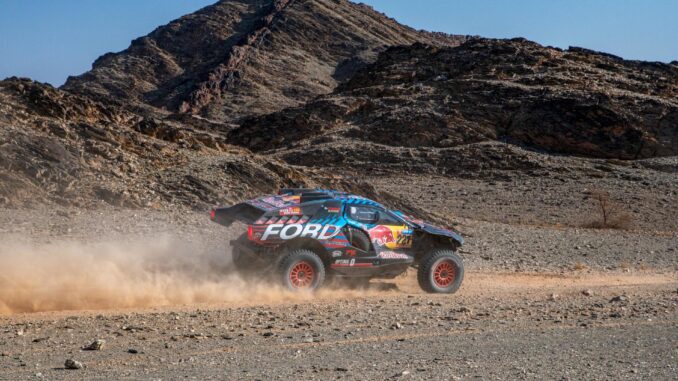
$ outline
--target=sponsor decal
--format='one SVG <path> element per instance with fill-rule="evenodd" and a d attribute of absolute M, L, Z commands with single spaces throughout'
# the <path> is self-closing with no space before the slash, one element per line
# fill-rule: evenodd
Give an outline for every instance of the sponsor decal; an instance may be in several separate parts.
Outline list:
<path fill-rule="evenodd" d="M 279 211 L 279 215 L 282 216 L 286 216 L 301 215 L 302 213 L 301 208 L 299 207 L 287 207 L 289 208 L 280 209 Z"/>
<path fill-rule="evenodd" d="M 348 256 L 355 257 L 357 253 L 356 250 L 348 249 L 350 250 L 346 250 L 346 253 Z"/>
<path fill-rule="evenodd" d="M 286 204 L 281 198 L 273 196 L 274 197 L 267 197 L 262 199 L 263 202 L 274 206 L 282 208 L 287 206 L 287 202 Z"/>
<path fill-rule="evenodd" d="M 393 249 L 405 247 L 411 247 L 413 239 L 412 230 L 408 229 L 404 226 L 391 226 L 379 225 L 369 230 L 369 234 L 373 244 L 377 247 L 385 247 L 389 249 Z"/>
<path fill-rule="evenodd" d="M 354 259 L 349 260 L 338 260 L 330 266 L 334 268 L 339 267 L 372 267 L 375 265 L 372 263 L 356 263 Z"/>
<path fill-rule="evenodd" d="M 374 244 L 379 247 L 387 245 L 388 243 L 395 242 L 395 240 L 392 229 L 386 226 L 380 225 L 369 230 L 369 234 Z"/>
<path fill-rule="evenodd" d="M 263 210 L 268 210 L 275 209 L 270 205 L 259 200 L 251 200 L 246 202 L 248 204 Z"/>
<path fill-rule="evenodd" d="M 386 259 L 408 259 L 409 257 L 408 255 L 394 252 L 390 251 L 386 251 L 386 252 L 379 253 L 379 258 Z"/>
<path fill-rule="evenodd" d="M 412 244 L 413 238 L 411 234 L 405 234 L 404 232 L 400 234 L 396 240 L 396 246 L 399 247 L 410 247 Z"/>
<path fill-rule="evenodd" d="M 321 240 L 325 240 L 333 238 L 339 234 L 341 230 L 335 226 L 331 225 L 311 224 L 271 224 L 267 226 L 265 231 L 262 236 L 261 240 L 265 241 L 272 237 L 284 240 L 288 240 L 299 237 L 306 237 Z"/>
<path fill-rule="evenodd" d="M 347 267 L 351 267 L 355 266 L 355 258 L 349 260 L 348 259 L 336 260 L 335 263 L 337 265 Z"/>
<path fill-rule="evenodd" d="M 289 204 L 298 204 L 300 200 L 300 196 L 282 196 L 284 197 L 276 196 L 269 196 L 260 200 L 267 204 L 272 205 L 277 208 L 284 208 L 289 206 Z"/>
<path fill-rule="evenodd" d="M 341 209 L 340 207 L 327 207 L 326 209 L 328 213 L 340 213 Z"/>
<path fill-rule="evenodd" d="M 332 252 L 332 257 L 340 257 L 342 256 L 342 252 L 338 250 L 336 250 Z"/>

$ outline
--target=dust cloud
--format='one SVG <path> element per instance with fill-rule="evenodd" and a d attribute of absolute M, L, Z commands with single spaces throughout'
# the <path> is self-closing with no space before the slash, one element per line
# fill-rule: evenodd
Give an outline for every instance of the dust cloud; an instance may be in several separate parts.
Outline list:
<path fill-rule="evenodd" d="M 199 245 L 168 236 L 163 236 L 123 243 L 109 242 L 96 243 L 56 242 L 46 244 L 8 243 L 5 239 L 0 248 L 0 314 L 68 310 L 120 309 L 198 304 L 225 304 L 272 303 L 305 300 L 324 296 L 335 297 L 337 291 L 325 291 L 315 295 L 289 292 L 280 287 L 259 282 L 247 282 L 235 274 L 230 267 L 230 257 L 222 250 L 209 250 Z M 339 290 L 347 296 L 360 291 Z"/>

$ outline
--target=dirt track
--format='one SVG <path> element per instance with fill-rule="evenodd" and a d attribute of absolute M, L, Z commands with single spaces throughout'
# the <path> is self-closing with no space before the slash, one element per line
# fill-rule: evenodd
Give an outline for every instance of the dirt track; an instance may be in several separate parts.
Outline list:
<path fill-rule="evenodd" d="M 674 380 L 678 361 L 678 240 L 671 217 L 657 222 L 639 215 L 637 227 L 630 231 L 582 229 L 575 224 L 555 225 L 547 223 L 554 210 L 567 215 L 585 214 L 569 202 L 555 210 L 537 201 L 533 209 L 538 218 L 529 223 L 511 221 L 512 211 L 494 207 L 494 215 L 477 215 L 487 209 L 486 200 L 467 197 L 460 199 L 444 194 L 445 205 L 461 205 L 465 208 L 453 212 L 467 241 L 461 252 L 468 270 L 461 292 L 452 296 L 429 295 L 421 293 L 412 274 L 392 281 L 377 282 L 368 290 L 325 290 L 315 296 L 291 295 L 266 286 L 254 286 L 228 274 L 230 263 L 223 244 L 241 232 L 210 223 L 205 213 L 102 208 L 94 210 L 68 208 L 0 209 L 0 313 L 17 312 L 0 318 L 0 380 L 39 379 L 165 379 L 431 379 L 635 379 Z M 511 205 L 521 189 L 497 193 L 495 202 Z M 98 338 L 106 341 L 103 351 L 83 351 L 79 349 Z M 65 370 L 64 361 L 71 358 L 86 364 L 83 370 Z M 424 195 L 416 186 L 428 186 L 422 181 L 400 191 Z M 429 207 L 425 198 L 419 198 L 423 207 Z"/>
<path fill-rule="evenodd" d="M 673 273 L 598 273 L 576 276 L 474 272 L 468 274 L 462 291 L 454 296 L 425 295 L 417 289 L 412 276 L 398 278 L 395 282 L 379 283 L 364 291 L 328 291 L 312 301 L 305 297 L 274 303 L 252 300 L 220 305 L 192 305 L 139 310 L 38 313 L 14 315 L 1 319 L 3 330 L 0 334 L 0 380 L 33 379 L 39 374 L 46 379 L 274 379 L 305 378 L 385 379 L 390 377 L 408 379 L 671 379 L 676 373 L 676 346 L 678 342 L 678 277 Z M 107 340 L 103 351 L 83 351 L 79 348 L 97 339 Z M 84 370 L 64 370 L 63 363 L 69 357 L 85 363 Z"/>

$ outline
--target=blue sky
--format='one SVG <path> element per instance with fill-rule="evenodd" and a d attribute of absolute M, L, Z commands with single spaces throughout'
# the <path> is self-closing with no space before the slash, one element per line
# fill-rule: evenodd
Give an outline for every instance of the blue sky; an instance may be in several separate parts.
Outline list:
<path fill-rule="evenodd" d="M 678 0 L 405 0 L 361 0 L 401 22 L 419 29 L 423 29 L 500 38 L 525 37 L 543 44 L 566 48 L 571 45 L 609 52 L 629 59 L 655 60 L 667 62 L 678 59 Z M 14 75 L 27 77 L 60 86 L 68 75 L 76 75 L 88 70 L 95 59 L 106 52 L 124 50 L 132 39 L 147 34 L 156 27 L 214 2 L 208 0 L 0 0 L 0 79 Z"/>

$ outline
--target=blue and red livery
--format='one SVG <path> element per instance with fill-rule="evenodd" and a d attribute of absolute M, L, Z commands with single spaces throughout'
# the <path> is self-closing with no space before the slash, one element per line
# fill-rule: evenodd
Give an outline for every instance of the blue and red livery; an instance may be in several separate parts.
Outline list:
<path fill-rule="evenodd" d="M 247 225 L 247 232 L 232 243 L 234 264 L 241 272 L 276 272 L 285 286 L 293 290 L 316 289 L 322 285 L 326 276 L 367 281 L 372 278 L 391 278 L 403 273 L 411 266 L 417 267 L 420 286 L 427 292 L 454 293 L 460 287 L 464 273 L 463 262 L 456 252 L 463 243 L 463 238 L 452 230 L 439 227 L 388 208 L 377 202 L 360 196 L 338 191 L 318 189 L 283 189 L 276 195 L 264 196 L 229 207 L 217 208 L 210 213 L 214 222 L 228 227 L 238 221 Z"/>

